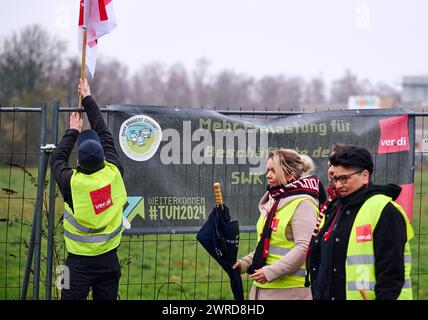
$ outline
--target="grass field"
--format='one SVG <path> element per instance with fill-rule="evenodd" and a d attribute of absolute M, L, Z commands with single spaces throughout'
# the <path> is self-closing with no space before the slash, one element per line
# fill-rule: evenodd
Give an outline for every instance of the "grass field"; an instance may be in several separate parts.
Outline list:
<path fill-rule="evenodd" d="M 123 237 L 119 252 L 122 268 L 122 275 L 120 285 L 120 299 L 232 299 L 228 278 L 215 261 L 211 259 L 197 241 L 194 234 L 176 234 L 172 235 L 151 235 Z M 31 229 L 31 222 L 34 208 L 36 189 L 31 177 L 35 178 L 34 169 L 27 173 L 18 168 L 8 169 L 4 168 L 0 170 L 0 299 L 18 299 L 22 281 Z M 413 224 L 416 236 L 411 243 L 413 264 L 412 275 L 412 282 L 415 298 L 428 300 L 428 172 L 418 172 L 415 177 L 415 194 L 413 216 Z M 255 234 L 241 234 L 239 256 L 246 254 L 255 248 Z M 56 239 L 57 264 L 61 264 L 66 254 L 62 240 L 62 229 L 59 224 Z M 45 266 L 46 240 L 42 246 L 43 258 L 41 263 L 42 269 L 42 281 L 45 277 Z M 62 209 L 62 201 L 58 199 L 56 207 L 56 222 Z M 243 277 L 246 295 L 251 285 L 247 277 Z M 45 287 L 42 283 L 40 299 L 44 297 Z M 53 290 L 53 299 L 58 297 L 58 290 Z M 28 298 L 31 298 L 32 287 L 30 284 Z M 53 274 L 54 281 L 57 275 Z M 44 231 L 46 226 L 44 221 Z"/>

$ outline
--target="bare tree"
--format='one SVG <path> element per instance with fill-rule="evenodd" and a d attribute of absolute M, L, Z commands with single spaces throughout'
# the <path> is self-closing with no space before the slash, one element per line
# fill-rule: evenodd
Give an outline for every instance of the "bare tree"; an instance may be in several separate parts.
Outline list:
<path fill-rule="evenodd" d="M 57 100 L 62 101 L 65 97 L 66 93 L 59 80 L 62 73 L 62 57 L 65 47 L 64 43 L 49 35 L 47 31 L 43 29 L 38 25 L 31 25 L 3 40 L 2 46 L 0 50 L 0 105 L 16 105 L 22 107 L 39 106 L 42 101 L 50 101 Z M 30 118 L 29 122 L 23 117 L 16 117 L 14 121 L 3 122 L 0 129 L 0 151 L 6 148 L 6 152 L 10 152 L 8 133 L 13 132 L 13 147 L 17 150 L 24 150 L 26 143 L 26 130 L 14 130 L 14 128 L 24 128 L 30 124 L 32 132 L 37 133 L 39 129 L 39 122 L 35 116 Z M 32 148 L 37 144 L 32 144 L 27 148 Z"/>
<path fill-rule="evenodd" d="M 208 77 L 208 73 L 209 61 L 205 59 L 199 59 L 196 63 L 195 68 L 192 79 L 193 86 L 193 105 L 208 108 L 211 100 L 212 91 L 212 87 L 209 81 Z"/>
<path fill-rule="evenodd" d="M 280 88 L 279 99 L 279 105 L 282 110 L 287 110 L 299 108 L 302 102 L 303 90 L 303 79 L 299 77 L 284 78 L 282 75 L 278 79 Z"/>
<path fill-rule="evenodd" d="M 280 104 L 280 93 L 281 91 L 280 84 L 277 78 L 270 76 L 265 76 L 257 82 L 256 86 L 257 104 L 259 108 L 266 107 L 277 108 Z"/>
<path fill-rule="evenodd" d="M 353 74 L 347 69 L 343 77 L 333 82 L 331 92 L 331 102 L 344 103 L 348 102 L 348 97 L 352 95 L 360 95 L 365 94 L 366 91 L 361 83 L 359 83 L 357 76 Z M 367 88 L 367 83 L 366 86 Z"/>
<path fill-rule="evenodd" d="M 252 96 L 251 92 L 253 89 L 254 80 L 250 77 L 243 75 L 238 75 L 231 71 L 226 70 L 219 73 L 212 84 L 212 93 L 211 104 L 215 106 L 217 109 L 234 108 L 241 108 L 246 109 L 253 105 Z"/>
<path fill-rule="evenodd" d="M 169 69 L 167 78 L 165 86 L 166 90 L 165 95 L 166 102 L 168 105 L 181 106 L 190 106 L 192 103 L 192 89 L 190 85 L 187 73 L 184 68 L 181 64 L 177 63 Z"/>
<path fill-rule="evenodd" d="M 128 79 L 128 71 L 127 67 L 117 60 L 110 60 L 98 59 L 97 66 L 93 81 L 91 85 L 91 92 L 96 98 L 98 104 L 103 105 L 127 103 L 131 102 L 130 95 L 130 87 Z"/>
<path fill-rule="evenodd" d="M 58 85 L 58 81 L 62 71 L 63 53 L 65 50 L 65 43 L 49 35 L 48 32 L 38 25 L 31 25 L 24 28 L 18 33 L 14 33 L 11 37 L 4 40 L 0 53 L 0 103 L 5 104 L 14 103 L 24 105 L 33 105 L 44 99 L 62 98 L 64 93 Z"/>
<path fill-rule="evenodd" d="M 165 83 L 166 75 L 165 68 L 161 64 L 157 63 L 153 63 L 142 67 L 132 78 L 132 90 L 131 95 L 132 99 L 132 103 L 138 104 L 149 105 L 166 105 L 165 92 L 166 92 Z"/>
<path fill-rule="evenodd" d="M 259 80 L 256 85 L 257 103 L 257 108 L 261 109 L 276 110 L 278 109 L 283 110 L 289 110 L 293 108 L 298 108 L 301 104 L 304 81 L 299 77 L 286 78 L 283 76 L 278 76 L 274 77 L 270 76 L 266 76 Z"/>
<path fill-rule="evenodd" d="M 304 102 L 306 103 L 313 104 L 324 103 L 326 99 L 325 94 L 325 85 L 323 79 L 318 77 L 319 78 L 314 78 L 309 81 L 309 83 L 307 83 L 305 87 L 304 98 Z"/>
<path fill-rule="evenodd" d="M 66 91 L 66 95 L 64 103 L 66 104 L 66 106 L 74 107 L 78 106 L 77 84 L 80 77 L 81 63 L 80 59 L 76 57 L 72 58 L 68 58 L 65 68 L 60 80 L 62 85 Z"/>

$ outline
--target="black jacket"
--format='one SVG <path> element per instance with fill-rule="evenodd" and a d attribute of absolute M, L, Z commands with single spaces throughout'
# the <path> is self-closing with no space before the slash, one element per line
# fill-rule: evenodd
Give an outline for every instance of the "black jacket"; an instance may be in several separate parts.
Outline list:
<path fill-rule="evenodd" d="M 79 132 L 74 129 L 68 129 L 52 154 L 50 162 L 54 178 L 58 185 L 65 202 L 73 209 L 71 189 L 70 183 L 72 175 L 72 169 L 68 163 L 70 155 L 77 140 Z M 119 160 L 118 154 L 115 148 L 112 135 L 108 129 L 100 111 L 95 101 L 90 95 L 81 100 L 83 105 L 92 129 L 96 131 L 100 139 L 106 161 L 115 165 L 123 176 L 123 168 Z M 78 167 L 76 169 L 81 172 L 89 174 L 94 173 Z"/>
<path fill-rule="evenodd" d="M 367 188 L 364 187 L 345 197 L 338 197 L 331 202 L 326 211 L 326 222 L 316 238 L 312 241 L 310 246 L 307 266 L 312 286 L 313 297 L 317 300 L 346 300 L 346 287 L 345 264 L 350 233 L 358 211 L 367 199 L 376 194 L 383 194 L 396 200 L 402 189 L 396 185 L 378 186 L 370 184 Z M 401 214 L 390 202 L 385 207 L 373 232 L 373 241 L 375 260 L 375 272 L 376 280 L 375 291 L 376 299 L 383 300 L 393 300 L 398 298 L 404 283 L 404 247 L 407 240 L 405 220 Z M 331 229 L 331 234 L 326 241 L 324 236 L 332 224 L 336 213 L 338 214 L 335 222 L 336 226 Z"/>

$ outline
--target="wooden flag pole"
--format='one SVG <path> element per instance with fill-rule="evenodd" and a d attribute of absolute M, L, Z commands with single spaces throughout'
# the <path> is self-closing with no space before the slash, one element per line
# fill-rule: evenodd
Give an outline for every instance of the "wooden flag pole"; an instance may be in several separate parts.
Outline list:
<path fill-rule="evenodd" d="M 81 64 L 81 79 L 84 80 L 85 78 L 86 56 L 87 40 L 87 32 L 89 20 L 89 12 L 90 10 L 89 5 L 90 1 L 86 0 L 84 0 L 83 3 L 84 6 L 83 11 L 83 27 L 82 25 L 83 33 L 82 53 Z M 82 96 L 83 95 L 79 94 L 79 108 L 82 108 Z M 80 118 L 81 119 L 82 119 L 83 115 L 81 111 L 79 114 Z"/>
<path fill-rule="evenodd" d="M 360 289 L 359 290 L 359 291 L 364 301 L 365 300 L 369 300 L 369 298 L 367 292 L 362 288 Z"/>
<path fill-rule="evenodd" d="M 84 27 L 83 38 L 82 53 L 81 72 L 81 79 L 83 80 L 85 79 L 85 75 L 86 57 L 86 51 L 87 33 L 87 29 L 85 25 Z M 83 107 L 82 106 L 82 96 L 83 95 L 79 94 L 79 108 Z M 81 119 L 83 115 L 82 115 L 81 111 L 79 114 L 80 118 Z"/>
<path fill-rule="evenodd" d="M 86 27 L 84 27 L 83 38 L 82 55 L 81 73 L 81 79 L 83 80 L 85 79 L 85 75 L 86 57 L 86 49 L 87 43 L 86 45 L 87 39 L 87 31 Z M 81 105 L 79 102 L 79 106 Z"/>

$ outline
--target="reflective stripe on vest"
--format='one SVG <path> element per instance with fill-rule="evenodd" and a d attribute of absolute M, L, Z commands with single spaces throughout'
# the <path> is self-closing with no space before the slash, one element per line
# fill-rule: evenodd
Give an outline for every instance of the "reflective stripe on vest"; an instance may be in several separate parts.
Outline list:
<path fill-rule="evenodd" d="M 306 275 L 306 270 L 302 269 L 300 269 L 295 272 L 288 275 L 292 276 L 296 276 L 305 277 Z"/>
<path fill-rule="evenodd" d="M 287 240 L 285 231 L 296 209 L 303 200 L 310 201 L 313 205 L 317 215 L 318 213 L 318 208 L 314 201 L 307 197 L 302 197 L 291 201 L 281 208 L 278 209 L 275 215 L 275 219 L 277 219 L 278 223 L 275 230 L 271 234 L 268 256 L 266 263 L 267 265 L 271 265 L 278 261 L 295 247 L 295 243 L 291 241 Z M 263 288 L 287 288 L 304 287 L 305 276 L 306 274 L 305 265 L 302 266 L 292 274 L 287 274 L 272 281 L 264 284 L 258 282 L 254 282 L 255 286 Z M 264 216 L 261 215 L 257 224 L 258 242 L 260 239 L 260 234 L 264 227 L 266 221 Z M 315 216 L 314 225 L 315 226 L 316 217 Z"/>
<path fill-rule="evenodd" d="M 292 276 L 301 277 L 305 277 L 306 275 L 306 270 L 302 269 L 298 269 L 298 270 L 292 273 L 287 274 L 286 276 Z M 269 265 L 268 263 L 267 265 Z"/>
<path fill-rule="evenodd" d="M 87 236 L 77 235 L 72 233 L 66 230 L 64 230 L 64 236 L 74 241 L 76 241 L 84 243 L 93 243 L 106 242 L 112 239 L 117 235 L 119 234 L 121 230 L 123 225 L 122 224 L 117 228 L 110 234 L 92 235 Z"/>
<path fill-rule="evenodd" d="M 95 229 L 89 228 L 78 223 L 70 212 L 66 209 L 64 211 L 64 219 L 69 222 L 72 226 L 78 230 L 83 233 L 98 233 L 103 232 L 106 228 L 107 227 L 98 228 L 100 229 Z"/>
<path fill-rule="evenodd" d="M 290 248 L 286 248 L 275 246 L 270 246 L 269 249 L 269 253 L 272 254 L 284 256 L 289 252 L 292 250 Z"/>
<path fill-rule="evenodd" d="M 269 249 L 269 253 L 272 254 L 284 256 L 293 249 L 288 248 L 284 248 L 275 246 L 270 246 Z M 304 277 L 306 274 L 306 270 L 300 269 L 295 272 L 287 275 L 292 276 L 300 276 Z M 267 265 L 269 265 L 268 263 Z"/>
<path fill-rule="evenodd" d="M 346 299 L 355 300 L 361 300 L 362 298 L 358 290 L 363 288 L 365 289 L 369 299 L 375 299 L 376 274 L 375 271 L 375 261 L 373 241 L 373 233 L 381 215 L 385 207 L 390 203 L 398 210 L 405 220 L 406 226 L 407 241 L 404 247 L 404 283 L 398 299 L 412 299 L 412 294 L 410 274 L 411 268 L 411 259 L 410 246 L 409 242 L 414 236 L 413 229 L 404 210 L 389 197 L 379 194 L 373 196 L 366 200 L 357 213 L 349 238 L 345 268 L 345 273 L 347 286 Z"/>
<path fill-rule="evenodd" d="M 376 282 L 372 282 L 368 281 L 367 282 L 361 281 L 362 282 L 357 281 L 359 282 L 348 282 L 347 285 L 349 291 L 357 291 L 361 289 L 369 290 L 374 291 Z M 406 279 L 402 288 L 404 289 L 408 289 L 411 288 L 411 281 Z"/>
<path fill-rule="evenodd" d="M 351 256 L 348 256 L 347 259 L 347 263 L 348 265 L 361 264 L 374 264 L 375 261 L 374 256 L 375 255 L 355 255 Z M 411 254 L 408 254 L 404 256 L 404 263 L 411 263 Z"/>

